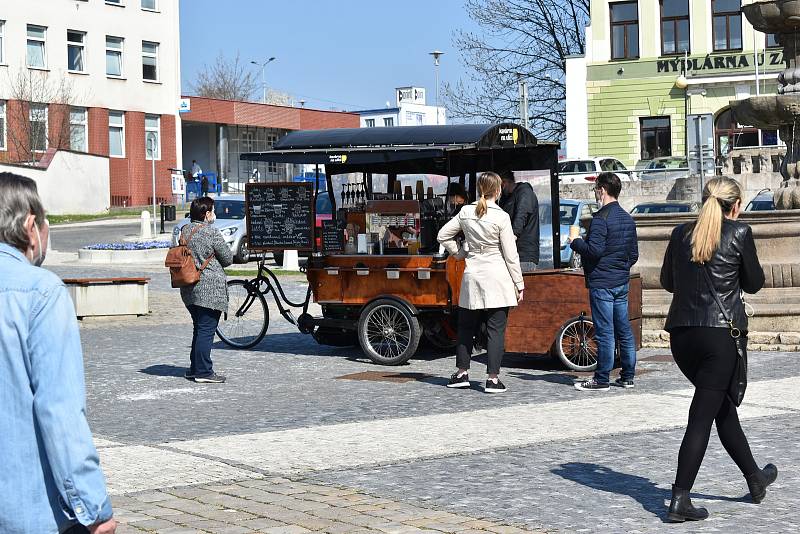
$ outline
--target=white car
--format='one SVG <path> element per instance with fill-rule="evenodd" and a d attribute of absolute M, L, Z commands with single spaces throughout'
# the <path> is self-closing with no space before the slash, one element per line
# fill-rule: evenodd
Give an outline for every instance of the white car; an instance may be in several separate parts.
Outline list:
<path fill-rule="evenodd" d="M 235 263 L 247 263 L 250 255 L 247 246 L 245 208 L 244 195 L 223 195 L 215 198 L 215 208 L 216 220 L 213 226 L 219 229 L 226 243 L 232 250 Z M 178 222 L 173 230 L 172 243 L 174 247 L 178 244 L 181 229 L 191 221 L 188 217 Z"/>
<path fill-rule="evenodd" d="M 559 162 L 559 174 L 560 182 L 565 184 L 586 183 L 594 182 L 599 174 L 603 172 L 613 172 L 622 181 L 634 181 L 638 179 L 636 173 L 627 169 L 623 163 L 617 159 L 612 157 L 601 156 L 587 158 L 567 159 Z"/>

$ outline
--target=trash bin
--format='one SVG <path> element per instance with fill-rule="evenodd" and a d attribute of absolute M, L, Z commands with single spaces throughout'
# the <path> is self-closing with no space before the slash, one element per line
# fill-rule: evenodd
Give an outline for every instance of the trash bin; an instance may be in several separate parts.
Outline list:
<path fill-rule="evenodd" d="M 167 221 L 176 221 L 176 205 L 168 205 L 164 204 L 166 205 L 162 205 L 162 209 L 164 212 L 164 219 Z"/>

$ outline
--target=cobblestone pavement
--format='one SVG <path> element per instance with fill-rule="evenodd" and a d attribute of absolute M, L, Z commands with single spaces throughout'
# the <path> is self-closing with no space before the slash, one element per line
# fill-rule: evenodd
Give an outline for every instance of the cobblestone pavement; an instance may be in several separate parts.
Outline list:
<path fill-rule="evenodd" d="M 230 377 L 224 385 L 201 385 L 184 380 L 192 325 L 162 270 L 140 270 L 153 278 L 151 301 L 154 312 L 150 317 L 90 320 L 81 325 L 87 376 L 88 412 L 122 532 L 472 532 L 517 532 L 521 529 L 554 532 L 794 532 L 798 527 L 793 511 L 800 500 L 796 485 L 800 454 L 795 442 L 800 425 L 798 353 L 751 353 L 750 388 L 740 415 L 758 461 L 777 463 L 781 475 L 760 507 L 745 499 L 746 485 L 714 436 L 695 488 L 695 500 L 710 509 L 711 519 L 698 524 L 666 525 L 662 522 L 692 391 L 664 350 L 652 349 L 640 351 L 636 389 L 593 394 L 576 392 L 571 386 L 578 375 L 561 369 L 546 357 L 507 356 L 502 376 L 510 391 L 503 395 L 484 395 L 478 385 L 484 378 L 485 358 L 478 356 L 471 372 L 474 388 L 458 391 L 443 388 L 454 364 L 452 357 L 426 348 L 405 367 L 375 367 L 355 348 L 321 347 L 273 313 L 269 336 L 251 351 L 236 351 L 216 343 L 213 355 L 216 368 Z M 76 271 L 109 276 L 113 270 L 64 265 L 53 270 L 72 277 Z M 304 284 L 290 280 L 285 283 L 293 299 L 304 295 Z"/>

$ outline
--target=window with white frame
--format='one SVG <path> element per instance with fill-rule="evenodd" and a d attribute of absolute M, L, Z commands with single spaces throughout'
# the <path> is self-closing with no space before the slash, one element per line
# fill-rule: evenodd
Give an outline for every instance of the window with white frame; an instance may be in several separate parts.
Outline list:
<path fill-rule="evenodd" d="M 108 76 L 121 77 L 123 76 L 123 53 L 124 39 L 119 37 L 106 36 L 106 73 Z"/>
<path fill-rule="evenodd" d="M 157 0 L 141 0 L 141 8 L 145 10 L 157 11 Z"/>
<path fill-rule="evenodd" d="M 125 143 L 124 118 L 125 120 L 124 112 L 118 111 L 109 111 L 109 157 L 124 157 L 125 153 L 124 149 Z"/>
<path fill-rule="evenodd" d="M 0 101 L 0 150 L 6 150 L 6 101 Z"/>
<path fill-rule="evenodd" d="M 70 149 L 74 151 L 84 152 L 88 152 L 87 144 L 88 134 L 87 130 L 88 126 L 87 113 L 87 109 L 82 107 L 72 107 L 70 110 Z"/>
<path fill-rule="evenodd" d="M 365 123 L 366 127 L 370 128 L 375 127 L 375 119 L 365 119 Z"/>
<path fill-rule="evenodd" d="M 5 43 L 4 34 L 4 29 L 5 21 L 0 19 L 0 64 L 5 64 L 5 52 L 4 47 Z"/>
<path fill-rule="evenodd" d="M 43 152 L 47 150 L 48 146 L 48 108 L 46 104 L 32 103 L 29 107 L 29 138 L 31 151 L 38 152 Z"/>
<path fill-rule="evenodd" d="M 123 6 L 124 4 L 123 0 L 105 0 L 106 5 L 107 4 Z"/>
<path fill-rule="evenodd" d="M 85 47 L 86 33 L 81 31 L 67 30 L 68 66 L 68 70 L 72 72 L 85 72 Z"/>
<path fill-rule="evenodd" d="M 158 81 L 158 43 L 142 41 L 142 75 L 144 80 L 153 81 Z"/>
<path fill-rule="evenodd" d="M 386 117 L 382 120 L 384 121 L 384 126 L 387 127 L 393 127 L 394 125 L 394 118 L 392 117 Z"/>
<path fill-rule="evenodd" d="M 156 115 L 145 115 L 145 145 L 146 149 L 145 154 L 147 160 L 160 160 L 160 116 Z"/>
<path fill-rule="evenodd" d="M 31 25 L 27 25 L 27 43 L 26 66 L 36 68 L 46 68 L 46 28 L 41 26 Z"/>

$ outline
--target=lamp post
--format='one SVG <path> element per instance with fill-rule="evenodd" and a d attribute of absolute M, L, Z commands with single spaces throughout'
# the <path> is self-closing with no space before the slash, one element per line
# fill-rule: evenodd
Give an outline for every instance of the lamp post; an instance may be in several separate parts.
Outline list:
<path fill-rule="evenodd" d="M 276 59 L 275 57 L 271 57 L 261 63 L 255 61 L 251 61 L 250 63 L 257 66 L 261 66 L 262 90 L 262 103 L 266 103 L 266 90 L 265 71 L 265 67 L 270 63 Z"/>
<path fill-rule="evenodd" d="M 681 75 L 675 80 L 675 87 L 684 91 L 684 134 L 686 159 L 688 165 L 689 157 L 689 144 L 688 121 L 688 80 L 686 77 L 686 73 L 688 61 L 688 50 L 685 52 Z"/>
<path fill-rule="evenodd" d="M 156 144 L 156 134 L 151 132 L 148 135 L 148 140 L 150 147 L 150 153 L 152 176 L 152 191 L 153 213 L 152 222 L 154 239 L 156 235 L 156 181 L 155 166 Z"/>
<path fill-rule="evenodd" d="M 439 125 L 439 75 L 440 57 L 445 53 L 438 50 L 434 50 L 428 54 L 432 55 L 434 59 L 435 75 L 435 92 L 436 120 L 436 124 Z"/>

